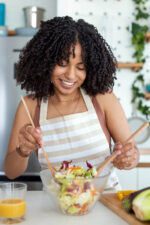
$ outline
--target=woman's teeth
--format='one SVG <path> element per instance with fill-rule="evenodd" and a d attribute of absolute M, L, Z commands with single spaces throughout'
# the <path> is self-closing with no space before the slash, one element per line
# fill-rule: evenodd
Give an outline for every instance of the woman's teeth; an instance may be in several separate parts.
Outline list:
<path fill-rule="evenodd" d="M 62 81 L 63 83 L 67 85 L 71 85 L 70 86 L 74 84 L 74 82 L 67 82 L 63 80 Z"/>

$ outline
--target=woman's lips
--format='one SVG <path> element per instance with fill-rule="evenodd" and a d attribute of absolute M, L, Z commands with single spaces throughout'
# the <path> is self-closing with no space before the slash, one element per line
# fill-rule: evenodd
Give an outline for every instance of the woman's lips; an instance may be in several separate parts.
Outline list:
<path fill-rule="evenodd" d="M 64 80 L 60 80 L 61 84 L 62 87 L 67 88 L 72 88 L 74 86 L 75 82 L 69 82 Z"/>

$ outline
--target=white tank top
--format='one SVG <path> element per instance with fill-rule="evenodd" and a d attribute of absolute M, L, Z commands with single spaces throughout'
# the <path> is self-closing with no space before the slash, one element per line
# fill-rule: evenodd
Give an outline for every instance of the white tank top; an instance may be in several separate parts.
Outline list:
<path fill-rule="evenodd" d="M 50 119 L 47 119 L 48 100 L 46 101 L 41 100 L 40 115 L 40 121 L 39 121 L 42 132 L 45 150 L 47 153 L 50 163 L 56 167 L 56 168 L 60 166 L 61 162 L 65 160 L 70 161 L 71 159 L 73 163 L 86 168 L 86 160 L 94 166 L 98 166 L 102 162 L 103 162 L 108 155 L 110 155 L 110 151 L 108 142 L 100 124 L 95 109 L 91 100 L 89 96 L 81 89 L 81 92 L 88 111 L 79 113 L 67 115 L 62 117 L 58 117 Z M 47 164 L 45 159 L 40 148 L 38 152 L 38 156 L 41 167 L 41 169 L 47 169 Z M 113 185 L 119 182 L 116 176 L 113 171 L 109 179 L 108 186 L 115 186 Z M 112 167 L 111 163 L 106 169 Z"/>

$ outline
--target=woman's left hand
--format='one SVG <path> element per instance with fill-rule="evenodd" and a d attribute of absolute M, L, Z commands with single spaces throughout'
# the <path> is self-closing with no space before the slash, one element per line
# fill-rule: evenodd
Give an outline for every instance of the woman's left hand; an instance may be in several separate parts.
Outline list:
<path fill-rule="evenodd" d="M 117 142 L 114 147 L 114 150 L 112 151 L 119 151 L 120 149 L 121 153 L 121 154 L 118 155 L 113 161 L 113 165 L 117 168 L 122 170 L 125 169 L 123 170 L 131 169 L 135 167 L 136 167 L 137 164 L 139 160 L 139 152 L 137 148 L 134 143 L 128 143 L 123 146 L 120 142 Z"/>

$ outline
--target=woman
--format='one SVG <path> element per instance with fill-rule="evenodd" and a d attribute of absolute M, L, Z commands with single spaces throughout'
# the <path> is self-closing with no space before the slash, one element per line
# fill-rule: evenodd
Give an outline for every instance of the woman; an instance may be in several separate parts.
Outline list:
<path fill-rule="evenodd" d="M 75 21 L 71 18 L 67 16 L 65 17 L 56 17 L 46 22 L 42 22 L 40 29 L 36 35 L 28 43 L 20 55 L 20 60 L 18 65 L 17 80 L 21 87 L 32 94 L 25 97 L 26 102 L 33 120 L 38 116 L 38 110 L 40 109 L 39 125 L 35 129 L 30 125 L 30 121 L 21 102 L 18 107 L 15 118 L 9 143 L 5 164 L 5 171 L 7 176 L 11 179 L 19 176 L 26 170 L 29 158 L 32 152 L 38 149 L 38 157 L 42 170 L 47 166 L 41 150 L 40 145 L 44 145 L 51 163 L 57 167 L 64 160 L 73 160 L 73 162 L 84 166 L 86 159 L 93 165 L 99 165 L 110 153 L 110 135 L 115 143 L 114 151 L 118 151 L 118 155 L 112 164 L 119 169 L 130 169 L 136 167 L 139 157 L 139 152 L 133 142 L 128 143 L 124 146 L 121 145 L 131 134 L 128 123 L 122 108 L 119 102 L 112 91 L 115 79 L 116 61 L 108 45 L 97 31 L 95 27 L 82 20 Z"/>

